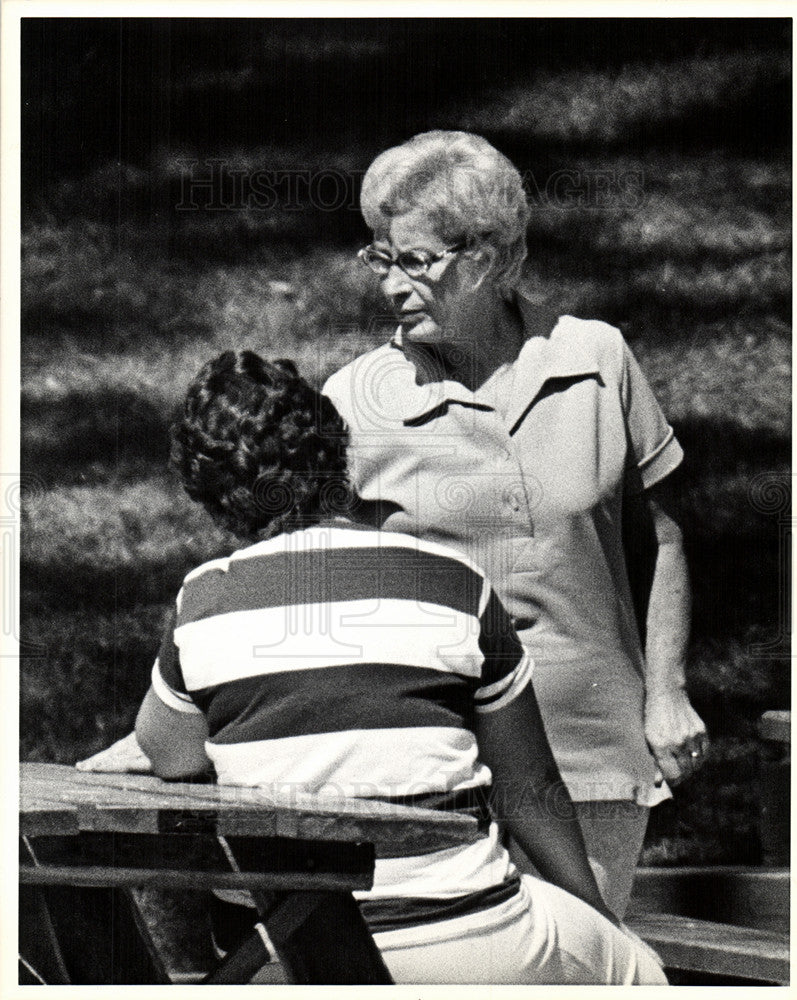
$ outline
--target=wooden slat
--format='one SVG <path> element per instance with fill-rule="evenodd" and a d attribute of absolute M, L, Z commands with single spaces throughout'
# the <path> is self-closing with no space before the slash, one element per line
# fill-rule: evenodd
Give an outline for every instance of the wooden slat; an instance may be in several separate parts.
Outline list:
<path fill-rule="evenodd" d="M 784 932 L 789 929 L 790 907 L 790 872 L 788 868 L 771 868 L 732 866 L 682 866 L 671 868 L 641 867 L 637 869 L 629 909 L 630 913 L 676 913 L 682 916 L 747 927 Z"/>
<path fill-rule="evenodd" d="M 21 794 L 20 813 L 22 825 L 30 813 L 48 808 L 54 813 L 59 810 L 71 811 L 80 831 L 104 831 L 158 833 L 161 813 L 180 813 L 186 810 L 186 801 L 181 797 L 168 795 L 154 796 L 148 793 L 145 801 L 136 794 L 120 789 L 101 788 L 95 792 L 92 788 L 65 788 L 60 791 L 43 782 L 26 782 Z M 207 814 L 212 816 L 212 810 L 204 809 Z"/>
<path fill-rule="evenodd" d="M 22 863 L 39 868 L 74 869 L 76 879 L 80 870 L 124 869 L 151 872 L 146 881 L 158 881 L 158 874 L 173 871 L 192 871 L 199 886 L 210 881 L 219 873 L 230 873 L 229 850 L 234 854 L 237 872 L 261 874 L 268 882 L 296 888 L 298 878 L 306 889 L 312 889 L 317 879 L 331 875 L 344 877 L 351 888 L 366 889 L 371 887 L 374 865 L 374 850 L 372 844 L 335 841 L 307 841 L 283 838 L 227 838 L 223 846 L 216 837 L 200 831 L 193 833 L 132 833 L 84 831 L 77 837 L 51 836 L 25 839 L 26 851 L 21 854 Z M 42 881 L 44 876 L 29 875 L 29 881 Z M 119 884 L 128 884 L 131 876 L 126 878 Z"/>
<path fill-rule="evenodd" d="M 627 919 L 629 926 L 654 948 L 661 956 L 666 967 L 758 981 L 782 984 L 789 983 L 789 945 L 787 936 L 778 933 L 698 920 L 671 914 L 644 914 Z"/>
<path fill-rule="evenodd" d="M 235 872 L 142 868 L 124 868 L 104 866 L 89 866 L 21 865 L 19 872 L 19 883 L 30 885 L 60 885 L 82 887 L 132 887 L 148 885 L 172 889 L 206 890 L 219 888 L 236 889 L 263 889 L 276 892 L 287 891 L 316 891 L 345 892 L 370 889 L 373 878 L 359 873 L 343 874 L 332 872 L 314 872 L 305 874 L 293 872 Z"/>
<path fill-rule="evenodd" d="M 476 822 L 468 817 L 445 817 L 449 822 L 430 824 L 426 816 L 405 815 L 349 816 L 337 814 L 335 803 L 312 809 L 263 806 L 247 807 L 225 803 L 199 803 L 176 796 L 159 798 L 157 802 L 140 803 L 134 795 L 123 792 L 113 796 L 102 794 L 97 802 L 89 791 L 84 797 L 72 796 L 72 803 L 52 802 L 46 806 L 39 797 L 33 810 L 26 801 L 21 810 L 21 824 L 26 832 L 71 832 L 65 826 L 67 811 L 81 831 L 100 831 L 134 833 L 155 833 L 184 826 L 189 829 L 205 817 L 208 826 L 224 836 L 283 836 L 307 840 L 367 841 L 375 844 L 383 856 L 424 853 L 471 842 L 479 836 Z M 61 816 L 61 830 L 45 828 L 40 820 L 31 819 L 32 827 L 28 828 L 28 816 L 37 817 L 43 809 L 50 817 Z"/>
<path fill-rule="evenodd" d="M 379 855 L 389 856 L 435 850 L 474 841 L 480 837 L 476 820 L 468 816 L 402 806 L 370 800 L 320 798 L 304 794 L 278 795 L 263 789 L 163 781 L 148 775 L 95 774 L 60 765 L 29 763 L 21 765 L 21 815 L 26 815 L 33 803 L 76 806 L 80 829 L 127 832 L 153 832 L 163 827 L 164 813 L 185 811 L 215 815 L 219 832 L 228 835 L 287 836 L 310 840 L 316 839 L 373 842 Z"/>
<path fill-rule="evenodd" d="M 78 833 L 79 827 L 77 809 L 69 804 L 55 803 L 31 798 L 27 801 L 25 811 L 20 813 L 20 821 L 19 832 L 21 836 L 52 835 L 74 835 Z"/>
<path fill-rule="evenodd" d="M 791 731 L 791 711 L 773 711 L 764 712 L 758 721 L 758 732 L 762 739 L 784 744 L 790 745 Z"/>

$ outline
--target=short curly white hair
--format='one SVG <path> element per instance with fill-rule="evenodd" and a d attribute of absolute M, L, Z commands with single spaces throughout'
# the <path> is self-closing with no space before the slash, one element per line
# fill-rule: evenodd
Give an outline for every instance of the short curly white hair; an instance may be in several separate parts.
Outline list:
<path fill-rule="evenodd" d="M 386 230 L 391 218 L 420 206 L 425 210 L 433 227 L 446 242 L 455 243 L 465 241 L 469 247 L 488 245 L 496 251 L 492 279 L 503 291 L 510 291 L 517 283 L 526 254 L 526 229 L 530 213 L 520 174 L 510 161 L 481 136 L 465 132 L 437 130 L 418 134 L 402 144 L 384 151 L 371 164 L 363 179 L 360 201 L 364 220 L 374 232 Z"/>

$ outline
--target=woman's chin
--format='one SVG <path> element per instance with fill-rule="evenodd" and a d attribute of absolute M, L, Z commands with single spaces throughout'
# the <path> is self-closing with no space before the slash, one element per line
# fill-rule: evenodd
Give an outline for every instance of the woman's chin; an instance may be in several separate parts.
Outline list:
<path fill-rule="evenodd" d="M 438 343 L 440 339 L 440 328 L 431 318 L 425 315 L 401 318 L 400 323 L 403 338 L 409 341 L 419 343 Z"/>

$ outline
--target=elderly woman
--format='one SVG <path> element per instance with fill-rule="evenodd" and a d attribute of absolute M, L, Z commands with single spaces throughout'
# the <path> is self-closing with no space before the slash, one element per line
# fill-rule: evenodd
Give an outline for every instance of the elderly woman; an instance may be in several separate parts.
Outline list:
<path fill-rule="evenodd" d="M 684 663 L 690 619 L 690 593 L 680 531 L 667 498 L 667 480 L 682 460 L 682 451 L 620 332 L 603 322 L 554 315 L 527 291 L 521 276 L 529 211 L 518 171 L 482 137 L 460 132 L 429 132 L 381 154 L 370 167 L 362 184 L 361 207 L 375 240 L 359 256 L 378 277 L 385 301 L 398 326 L 390 343 L 355 360 L 328 380 L 325 389 L 350 429 L 350 474 L 360 496 L 398 505 L 381 527 L 457 547 L 484 568 L 514 620 L 524 647 L 535 662 L 535 688 L 553 752 L 575 803 L 590 859 L 609 908 L 620 916 L 625 910 L 651 806 L 671 794 L 661 777 L 674 785 L 700 765 L 707 746 L 705 729 L 684 691 Z M 642 548 L 655 533 L 655 558 L 647 598 L 644 654 L 630 585 L 624 543 Z"/>

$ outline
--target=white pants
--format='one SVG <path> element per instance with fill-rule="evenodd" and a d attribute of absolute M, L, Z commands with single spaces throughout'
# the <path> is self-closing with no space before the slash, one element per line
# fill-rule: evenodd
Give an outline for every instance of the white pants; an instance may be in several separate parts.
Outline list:
<path fill-rule="evenodd" d="M 396 984 L 633 984 L 666 985 L 667 980 L 659 966 L 641 946 L 584 903 L 555 886 L 529 875 L 522 875 L 520 892 L 510 900 L 477 914 L 406 929 L 378 933 L 373 936 Z"/>

